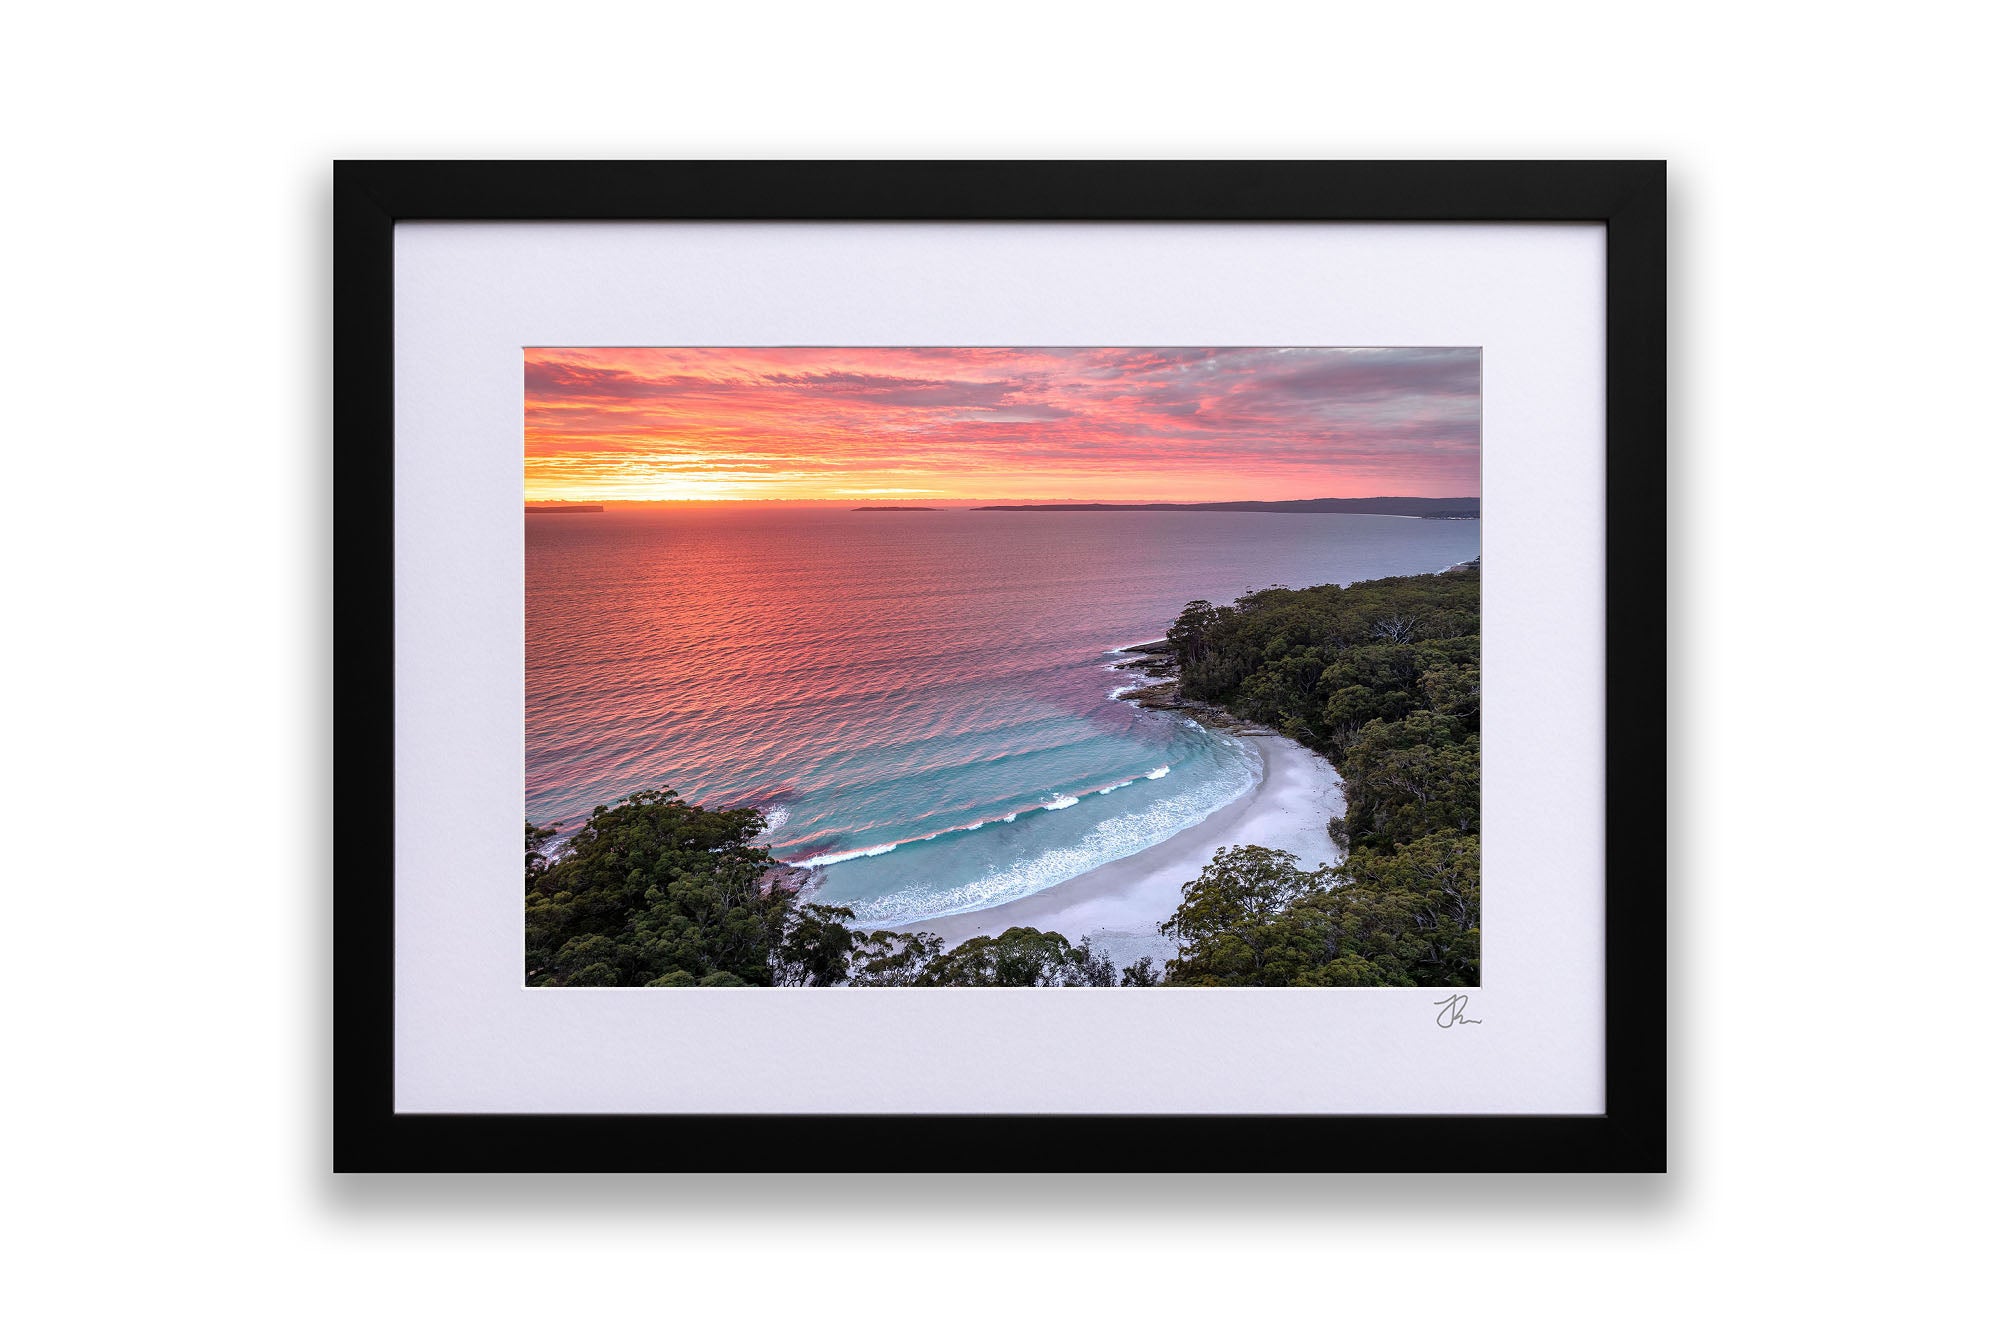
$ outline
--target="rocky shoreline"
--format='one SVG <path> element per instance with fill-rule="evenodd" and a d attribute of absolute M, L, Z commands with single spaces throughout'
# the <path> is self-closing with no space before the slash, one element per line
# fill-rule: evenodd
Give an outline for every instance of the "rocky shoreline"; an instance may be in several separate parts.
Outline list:
<path fill-rule="evenodd" d="M 1127 647 L 1122 651 L 1141 655 L 1129 660 L 1113 664 L 1114 669 L 1133 671 L 1152 679 L 1153 683 L 1135 688 L 1119 696 L 1121 700 L 1157 710 L 1179 712 L 1189 716 L 1204 726 L 1236 735 L 1252 736 L 1277 734 L 1269 727 L 1246 721 L 1211 703 L 1186 697 L 1180 692 L 1177 661 L 1166 639 Z"/>

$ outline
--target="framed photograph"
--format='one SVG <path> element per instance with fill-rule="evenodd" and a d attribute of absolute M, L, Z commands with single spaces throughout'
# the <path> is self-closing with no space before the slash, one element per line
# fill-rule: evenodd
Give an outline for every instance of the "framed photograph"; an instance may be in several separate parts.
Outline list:
<path fill-rule="evenodd" d="M 1665 165 L 1656 162 L 652 163 L 359 162 L 336 165 L 336 1170 L 1665 1170 Z"/>

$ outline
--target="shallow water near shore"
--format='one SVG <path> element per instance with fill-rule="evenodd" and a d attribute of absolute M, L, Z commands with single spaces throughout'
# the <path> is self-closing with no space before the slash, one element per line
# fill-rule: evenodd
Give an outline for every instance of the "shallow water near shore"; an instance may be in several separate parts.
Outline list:
<path fill-rule="evenodd" d="M 528 516 L 527 520 L 527 817 L 574 827 L 592 808 L 647 786 L 671 786 L 692 802 L 759 806 L 772 823 L 766 839 L 780 859 L 818 869 L 817 897 L 854 906 L 862 925 L 893 925 L 1012 902 L 1172 837 L 1250 790 L 1262 765 L 1246 742 L 1114 697 L 1141 679 L 1116 669 L 1118 647 L 1159 637 L 1189 600 L 1229 601 L 1245 591 L 1436 571 L 1479 554 L 1479 524 L 1372 515 L 1184 512 L 857 512 L 744 506 Z"/>

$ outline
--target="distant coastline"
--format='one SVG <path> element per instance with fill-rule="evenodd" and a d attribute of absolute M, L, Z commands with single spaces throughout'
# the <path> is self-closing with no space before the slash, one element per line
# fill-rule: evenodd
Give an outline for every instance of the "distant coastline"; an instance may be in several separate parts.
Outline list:
<path fill-rule="evenodd" d="M 1419 517 L 1478 518 L 1480 501 L 1478 497 L 1371 497 L 1367 498 L 1330 498 L 1282 501 L 1234 501 L 1171 503 L 1061 503 L 976 506 L 979 511 L 1179 511 L 1372 514 Z"/>
<path fill-rule="evenodd" d="M 926 506 L 861 506 L 855 508 L 852 512 L 937 512 L 936 507 Z"/>
<path fill-rule="evenodd" d="M 529 504 L 525 506 L 525 513 L 603 513 L 603 505 L 565 504 Z"/>

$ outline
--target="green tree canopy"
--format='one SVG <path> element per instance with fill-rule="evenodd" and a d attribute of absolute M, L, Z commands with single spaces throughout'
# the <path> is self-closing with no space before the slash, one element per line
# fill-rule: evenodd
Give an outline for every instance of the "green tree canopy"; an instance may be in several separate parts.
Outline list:
<path fill-rule="evenodd" d="M 1183 906 L 1166 928 L 1187 950 L 1167 967 L 1168 984 L 1477 984 L 1478 974 L 1478 859 L 1480 820 L 1480 572 L 1477 562 L 1445 573 L 1247 594 L 1230 607 L 1191 603 L 1168 636 L 1180 667 L 1182 692 L 1271 726 L 1327 755 L 1341 773 L 1346 812 L 1329 820 L 1329 834 L 1350 855 L 1338 871 L 1304 871 L 1265 849 L 1237 849 L 1218 858 L 1187 890 Z"/>
<path fill-rule="evenodd" d="M 704 980 L 725 973 L 745 984 L 772 984 L 772 953 L 781 940 L 794 897 L 768 852 L 750 841 L 763 830 L 762 816 L 755 809 L 709 810 L 682 801 L 672 790 L 647 790 L 611 806 L 599 806 L 558 855 L 537 865 L 538 846 L 531 828 L 526 897 L 527 941 L 526 971 L 529 984 L 567 986 L 644 985 L 679 971 Z"/>
<path fill-rule="evenodd" d="M 1250 845 L 1223 850 L 1184 891 L 1183 905 L 1161 928 L 1182 950 L 1167 963 L 1165 979 L 1169 985 L 1426 985 L 1477 985 L 1479 972 L 1479 850 L 1476 836 L 1438 832 L 1391 853 L 1359 850 L 1339 866 L 1305 870 L 1290 853 Z"/>
<path fill-rule="evenodd" d="M 796 906 L 789 918 L 774 958 L 774 977 L 776 984 L 788 986 L 823 986 L 843 984 L 850 978 L 850 958 L 858 937 L 846 927 L 856 917 L 853 910 L 845 906 L 809 903 Z"/>
<path fill-rule="evenodd" d="M 929 969 L 943 954 L 941 937 L 926 932 L 906 933 L 878 930 L 856 939 L 850 961 L 850 982 L 856 986 L 907 986 L 925 984 L 924 979 Z"/>

